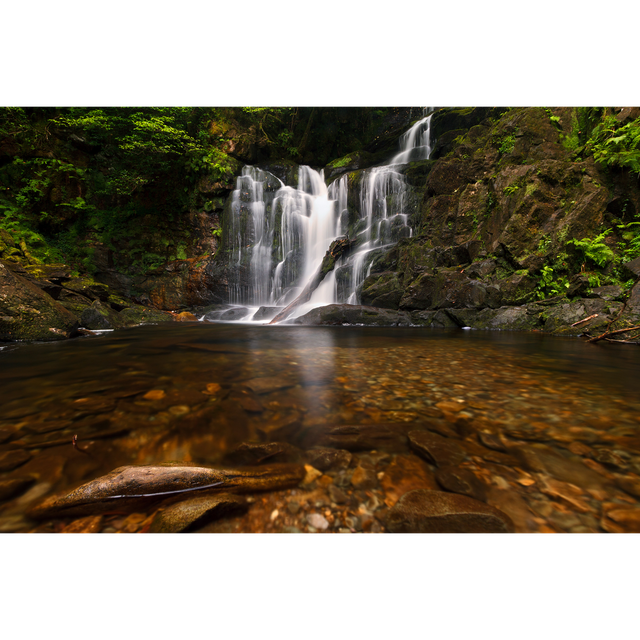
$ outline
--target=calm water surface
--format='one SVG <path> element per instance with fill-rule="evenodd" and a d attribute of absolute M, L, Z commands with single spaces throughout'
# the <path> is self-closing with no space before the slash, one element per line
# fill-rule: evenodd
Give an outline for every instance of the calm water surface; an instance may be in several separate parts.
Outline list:
<path fill-rule="evenodd" d="M 611 485 L 636 482 L 640 468 L 640 351 L 634 347 L 583 344 L 582 340 L 523 333 L 436 330 L 420 328 L 300 327 L 195 324 L 147 326 L 53 344 L 11 345 L 0 351 L 0 498 L 8 480 L 24 480 L 24 487 L 0 500 L 0 531 L 28 531 L 34 528 L 24 512 L 52 493 L 67 490 L 122 465 L 182 460 L 221 465 L 228 453 L 243 442 L 287 441 L 303 448 L 316 429 L 332 425 L 413 422 L 439 414 L 458 427 L 466 421 L 489 432 L 499 431 L 521 443 L 543 443 L 573 460 L 585 460 L 590 473 L 598 472 Z M 622 504 L 626 510 L 639 508 L 635 496 L 618 488 L 586 496 L 601 504 Z M 564 530 L 598 529 L 604 511 L 595 509 Z M 524 499 L 534 519 L 554 518 L 534 509 L 539 494 Z M 71 446 L 74 435 L 85 454 Z"/>

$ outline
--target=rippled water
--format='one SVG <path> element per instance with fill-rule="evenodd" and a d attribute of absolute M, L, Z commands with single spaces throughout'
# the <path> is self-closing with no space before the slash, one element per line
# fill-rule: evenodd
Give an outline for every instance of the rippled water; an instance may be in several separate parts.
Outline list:
<path fill-rule="evenodd" d="M 36 528 L 24 512 L 52 493 L 66 490 L 123 465 L 179 460 L 221 465 L 228 453 L 243 442 L 287 441 L 305 449 L 316 431 L 328 426 L 418 422 L 426 417 L 442 416 L 476 447 L 476 432 L 499 433 L 523 447 L 549 446 L 565 457 L 568 471 L 556 473 L 555 478 L 578 488 L 577 515 L 573 514 L 570 499 L 556 496 L 536 470 L 521 464 L 506 472 L 471 448 L 468 465 L 491 486 L 518 495 L 518 508 L 501 503 L 500 508 L 520 511 L 521 530 L 633 530 L 638 504 L 634 492 L 640 469 L 640 353 L 636 348 L 601 344 L 593 346 L 574 339 L 535 334 L 406 328 L 244 326 L 196 324 L 147 326 L 59 343 L 10 346 L 0 352 L 0 495 L 9 480 L 23 480 L 24 486 L 0 502 L 0 531 L 28 531 Z M 605 513 L 616 506 L 624 509 L 623 525 L 612 523 Z M 591 475 L 583 487 L 577 465 Z M 74 435 L 85 452 L 73 448 Z"/>

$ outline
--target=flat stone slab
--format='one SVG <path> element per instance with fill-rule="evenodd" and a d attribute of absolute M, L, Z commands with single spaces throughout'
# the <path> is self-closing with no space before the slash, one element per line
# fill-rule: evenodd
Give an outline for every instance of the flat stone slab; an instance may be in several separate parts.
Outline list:
<path fill-rule="evenodd" d="M 190 498 L 168 506 L 157 513 L 150 526 L 150 533 L 172 533 L 185 532 L 199 527 L 215 519 L 229 515 L 243 512 L 249 507 L 246 499 L 230 494 L 218 494 Z"/>
<path fill-rule="evenodd" d="M 415 490 L 407 493 L 389 510 L 386 520 L 386 527 L 389 532 L 396 533 L 508 533 L 514 531 L 514 525 L 509 516 L 497 509 L 467 496 L 431 490 Z"/>
<path fill-rule="evenodd" d="M 408 435 L 411 448 L 419 454 L 423 458 L 439 467 L 446 466 L 454 466 L 465 460 L 466 456 L 465 452 L 457 442 L 428 431 L 411 431 Z"/>

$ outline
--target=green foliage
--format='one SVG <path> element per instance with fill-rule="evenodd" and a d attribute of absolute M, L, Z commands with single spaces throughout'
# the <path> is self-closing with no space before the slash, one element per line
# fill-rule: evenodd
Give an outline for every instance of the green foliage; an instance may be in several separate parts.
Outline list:
<path fill-rule="evenodd" d="M 615 260 L 616 256 L 610 247 L 604 243 L 604 239 L 611 231 L 611 229 L 607 229 L 593 239 L 585 238 L 581 240 L 574 239 L 569 240 L 567 244 L 575 246 L 582 254 L 585 260 L 590 260 L 600 267 L 604 267 L 609 263 Z"/>
<path fill-rule="evenodd" d="M 586 149 L 591 152 L 595 160 L 607 166 L 611 166 L 628 168 L 635 173 L 640 174 L 640 117 L 622 127 L 615 116 L 606 116 L 593 130 Z"/>
<path fill-rule="evenodd" d="M 552 296 L 562 295 L 566 293 L 570 285 L 566 275 L 558 275 L 551 266 L 545 265 L 542 269 L 536 291 L 536 295 L 539 299 L 543 299 Z"/>
<path fill-rule="evenodd" d="M 498 147 L 500 154 L 503 155 L 507 154 L 513 151 L 515 144 L 516 139 L 514 134 L 512 134 L 503 138 Z"/>
<path fill-rule="evenodd" d="M 503 189 L 503 193 L 508 196 L 516 192 L 520 189 L 520 185 L 516 183 L 512 184 L 512 185 L 508 186 Z"/>

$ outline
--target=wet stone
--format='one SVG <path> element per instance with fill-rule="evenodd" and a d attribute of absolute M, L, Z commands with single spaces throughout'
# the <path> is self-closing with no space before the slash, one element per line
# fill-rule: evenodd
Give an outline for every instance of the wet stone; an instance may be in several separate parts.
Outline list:
<path fill-rule="evenodd" d="M 10 471 L 24 464 L 32 458 L 32 454 L 23 450 L 14 450 L 0 453 L 0 472 Z"/>
<path fill-rule="evenodd" d="M 527 471 L 540 472 L 551 476 L 559 480 L 589 489 L 602 489 L 605 482 L 603 478 L 580 461 L 574 461 L 562 455 L 547 445 L 539 444 L 515 445 L 509 448 L 509 452 L 516 457 Z"/>
<path fill-rule="evenodd" d="M 329 523 L 326 518 L 322 515 L 317 513 L 312 513 L 306 516 L 308 524 L 318 530 L 325 530 L 329 527 Z"/>
<path fill-rule="evenodd" d="M 340 504 L 346 504 L 349 500 L 349 496 L 343 491 L 334 484 L 329 486 L 328 492 L 331 499 L 333 503 Z"/>
<path fill-rule="evenodd" d="M 5 480 L 0 480 L 0 501 L 6 501 L 19 495 L 28 489 L 35 481 L 35 477 L 31 476 L 24 476 L 26 477 L 13 478 Z"/>
<path fill-rule="evenodd" d="M 298 462 L 301 458 L 301 451 L 296 447 L 288 443 L 276 442 L 261 444 L 243 443 L 236 448 L 229 456 L 230 460 L 238 464 L 260 464 L 264 462 Z"/>
<path fill-rule="evenodd" d="M 436 491 L 416 490 L 405 494 L 389 511 L 386 518 L 386 529 L 394 533 L 503 533 L 512 532 L 514 528 L 511 519 L 501 511 L 467 496 Z"/>
<path fill-rule="evenodd" d="M 411 431 L 408 435 L 410 444 L 413 450 L 417 452 L 423 458 L 439 467 L 446 466 L 455 466 L 465 460 L 466 456 L 464 451 L 457 442 L 427 431 Z"/>
<path fill-rule="evenodd" d="M 300 413 L 295 412 L 288 415 L 277 417 L 258 425 L 258 430 L 263 433 L 265 438 L 272 439 L 272 438 L 281 439 L 286 439 L 298 431 L 302 423 L 302 417 Z"/>
<path fill-rule="evenodd" d="M 241 513 L 247 509 L 248 505 L 245 499 L 231 494 L 219 494 L 191 498 L 171 505 L 159 511 L 151 523 L 150 532 L 155 533 L 170 533 L 185 532 L 202 526 L 215 519 L 229 515 Z"/>
<path fill-rule="evenodd" d="M 381 449 L 387 451 L 404 451 L 407 447 L 406 431 L 415 425 L 406 424 L 380 424 L 346 425 L 332 426 L 317 430 L 312 436 L 313 440 L 312 445 L 318 447 L 345 449 L 349 451 L 365 451 Z"/>
<path fill-rule="evenodd" d="M 627 508 L 621 507 L 608 510 L 605 513 L 606 519 L 615 523 L 615 527 L 609 527 L 609 530 L 615 532 L 636 533 L 640 533 L 640 508 Z"/>
<path fill-rule="evenodd" d="M 323 471 L 332 470 L 340 470 L 348 468 L 352 458 L 352 454 L 346 450 L 327 448 L 315 448 L 307 451 L 307 456 L 310 462 L 314 467 Z"/>
<path fill-rule="evenodd" d="M 478 440 L 483 446 L 492 450 L 500 452 L 505 452 L 506 448 L 501 436 L 497 434 L 479 431 L 477 434 Z"/>
<path fill-rule="evenodd" d="M 10 427 L 4 427 L 0 429 L 0 444 L 7 442 L 13 437 L 17 430 L 17 429 Z"/>
<path fill-rule="evenodd" d="M 640 478 L 636 477 L 629 477 L 617 476 L 614 481 L 617 486 L 630 495 L 637 498 L 640 498 Z"/>
<path fill-rule="evenodd" d="M 385 491 L 387 505 L 392 506 L 406 493 L 413 490 L 422 489 L 437 490 L 438 486 L 433 473 L 426 463 L 417 456 L 413 455 L 398 455 L 385 469 L 381 474 L 380 483 Z"/>
<path fill-rule="evenodd" d="M 73 521 L 62 530 L 62 533 L 97 533 L 101 531 L 103 516 L 100 515 L 96 516 L 90 516 Z"/>
<path fill-rule="evenodd" d="M 365 463 L 360 463 L 355 469 L 351 477 L 351 484 L 357 489 L 371 489 L 377 486 L 378 480 L 375 470 L 373 467 Z"/>
<path fill-rule="evenodd" d="M 443 467 L 435 471 L 435 478 L 437 482 L 444 490 L 468 496 L 476 499 L 482 501 L 486 500 L 486 486 L 474 473 L 467 469 L 456 467 Z"/>
<path fill-rule="evenodd" d="M 255 378 L 244 382 L 241 384 L 257 394 L 266 394 L 296 385 L 294 381 L 282 378 L 270 377 L 259 377 L 261 378 Z"/>

